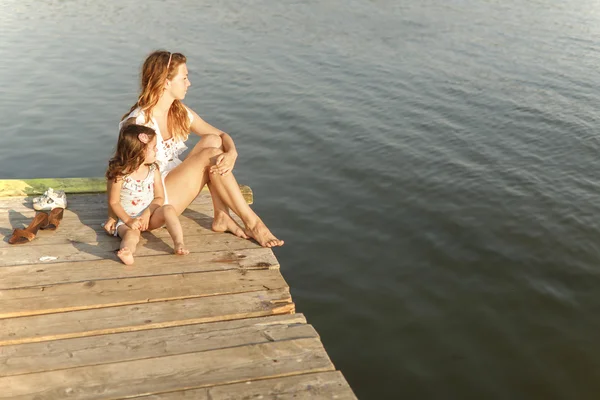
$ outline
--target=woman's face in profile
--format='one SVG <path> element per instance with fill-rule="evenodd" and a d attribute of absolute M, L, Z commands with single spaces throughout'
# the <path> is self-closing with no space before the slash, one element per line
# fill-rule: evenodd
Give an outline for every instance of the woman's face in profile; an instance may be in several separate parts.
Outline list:
<path fill-rule="evenodd" d="M 167 89 L 174 98 L 178 100 L 183 100 L 185 97 L 188 88 L 191 84 L 188 78 L 188 72 L 186 64 L 179 65 L 177 75 L 170 80 L 170 85 Z"/>

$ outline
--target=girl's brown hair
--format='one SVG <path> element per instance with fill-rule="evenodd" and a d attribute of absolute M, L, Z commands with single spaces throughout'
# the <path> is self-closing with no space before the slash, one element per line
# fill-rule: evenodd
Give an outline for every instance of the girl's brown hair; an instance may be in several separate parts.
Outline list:
<path fill-rule="evenodd" d="M 163 92 L 165 83 L 167 79 L 172 79 L 176 76 L 179 66 L 187 61 L 186 57 L 180 53 L 172 53 L 162 50 L 158 50 L 150 54 L 146 59 L 143 65 L 141 75 L 141 93 L 137 101 L 131 108 L 129 112 L 122 117 L 123 121 L 132 111 L 139 107 L 145 113 L 145 124 L 150 122 L 152 109 L 157 103 Z M 189 134 L 191 121 L 189 119 L 187 110 L 181 101 L 175 99 L 169 110 L 167 120 L 167 130 L 172 133 L 175 140 L 186 140 Z"/>
<path fill-rule="evenodd" d="M 132 124 L 126 124 L 120 131 L 118 142 L 114 156 L 110 159 L 108 168 L 106 172 L 106 178 L 115 182 L 119 178 L 130 174 L 137 170 L 145 161 L 146 150 L 148 145 L 153 142 L 156 132 L 151 128 L 145 126 Z M 148 140 L 145 142 L 140 141 L 140 134 L 145 134 Z"/>

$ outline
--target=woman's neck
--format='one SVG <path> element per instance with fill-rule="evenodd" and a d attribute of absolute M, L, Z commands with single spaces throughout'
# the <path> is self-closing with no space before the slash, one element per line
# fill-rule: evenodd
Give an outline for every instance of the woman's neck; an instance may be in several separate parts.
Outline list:
<path fill-rule="evenodd" d="M 174 98 L 164 93 L 159 99 L 157 103 L 152 110 L 152 115 L 159 118 L 166 117 L 170 108 L 174 101 Z"/>

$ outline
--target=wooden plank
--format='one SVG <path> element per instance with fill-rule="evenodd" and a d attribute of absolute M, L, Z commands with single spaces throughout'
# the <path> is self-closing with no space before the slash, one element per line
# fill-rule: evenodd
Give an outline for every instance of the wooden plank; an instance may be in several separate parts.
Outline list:
<path fill-rule="evenodd" d="M 281 289 L 169 301 L 87 310 L 4 319 L 0 319 L 0 346 L 97 335 L 104 334 L 134 331 L 209 322 L 223 321 L 272 315 L 293 313 L 295 308 L 287 288 Z"/>
<path fill-rule="evenodd" d="M 69 283 L 128 278 L 224 270 L 279 269 L 279 264 L 271 249 L 265 248 L 253 248 L 236 251 L 226 251 L 191 253 L 184 257 L 175 257 L 171 255 L 145 256 L 139 256 L 135 264 L 131 266 L 126 266 L 113 260 L 84 261 L 76 262 L 61 262 L 44 265 L 35 264 L 0 268 L 0 290 L 30 287 L 40 287 L 63 283 Z"/>
<path fill-rule="evenodd" d="M 120 279 L 93 281 L 46 286 L 41 289 L 37 287 L 4 290 L 0 291 L 0 319 L 81 310 L 183 299 L 276 289 L 288 287 L 279 270 L 230 270 Z"/>
<path fill-rule="evenodd" d="M 97 193 L 106 191 L 106 179 L 102 177 L 93 177 L 91 178 L 55 178 L 27 179 L 23 180 L 15 179 L 0 180 L 0 197 L 21 196 L 30 196 L 43 194 L 50 186 L 56 190 L 64 190 L 67 194 L 72 193 Z M 249 203 L 252 204 L 253 193 L 249 186 L 244 185 L 240 185 L 240 189 L 243 195 Z M 207 185 L 202 191 L 208 191 Z"/>
<path fill-rule="evenodd" d="M 252 344 L 303 338 L 317 338 L 318 335 L 312 326 L 306 324 L 306 320 L 301 314 L 274 316 L 204 324 L 200 324 L 149 330 L 37 343 L 22 344 L 2 347 L 0 351 L 0 376 L 6 376 L 126 361 L 224 348 Z"/>
<path fill-rule="evenodd" d="M 135 397 L 140 400 L 180 400 L 185 399 L 206 400 L 272 399 L 283 400 L 312 399 L 333 400 L 353 400 L 357 399 L 340 371 L 312 373 L 284 377 L 250 381 L 225 385 L 213 386 L 204 388 Z"/>
<path fill-rule="evenodd" d="M 36 239 L 26 245 L 33 246 L 48 244 L 58 245 L 63 244 L 69 244 L 73 241 L 86 242 L 84 243 L 115 241 L 114 237 L 107 235 L 101 224 L 106 220 L 106 213 L 98 213 L 93 216 L 84 218 L 75 215 L 69 211 L 66 211 L 60 226 L 56 231 L 39 231 Z M 185 237 L 201 235 L 217 235 L 221 233 L 212 232 L 212 211 L 207 208 L 201 211 L 193 210 L 187 210 L 179 217 Z M 12 234 L 14 228 L 22 228 L 28 225 L 32 218 L 19 221 L 15 220 L 0 226 L 0 248 L 7 247 L 14 247 L 6 242 Z M 159 228 L 143 234 L 142 237 L 157 237 L 169 239 L 168 230 Z"/>
<path fill-rule="evenodd" d="M 58 399 L 62 400 L 66 397 L 74 397 L 78 399 L 109 399 L 198 387 L 241 382 L 251 379 L 287 376 L 303 373 L 329 371 L 333 370 L 333 366 L 322 345 L 318 339 L 311 338 L 277 342 L 273 342 L 230 348 L 109 364 L 83 367 L 29 374 L 4 377 L 0 378 L 0 387 L 5 388 L 0 394 L 0 399 L 9 399 L 16 400 L 38 398 L 48 400 Z"/>
<path fill-rule="evenodd" d="M 85 217 L 76 215 L 69 211 L 66 211 L 59 227 L 56 231 L 39 231 L 40 237 L 48 238 L 57 237 L 68 237 L 78 234 L 99 234 L 103 237 L 108 236 L 105 232 L 101 224 L 106 221 L 106 213 L 99 213 Z M 186 210 L 179 218 L 185 233 L 185 229 L 195 229 L 200 228 L 204 231 L 203 234 L 213 234 L 211 227 L 213 217 L 212 212 L 207 209 L 202 212 L 194 212 Z M 33 213 L 31 217 L 21 220 L 15 220 L 0 225 L 2 236 L 10 236 L 14 228 L 22 228 L 28 226 L 34 216 Z M 40 240 L 36 240 L 30 244 L 34 244 Z"/>
<path fill-rule="evenodd" d="M 105 201 L 103 204 L 89 205 L 80 209 L 76 209 L 70 205 L 65 211 L 63 220 L 60 224 L 66 223 L 66 224 L 75 222 L 92 226 L 98 226 L 107 219 L 107 207 Z M 30 221 L 38 212 L 32 209 L 27 209 L 18 211 L 13 208 L 4 210 L 0 210 L 0 227 L 8 228 L 17 227 L 28 225 Z M 212 223 L 213 211 L 211 200 L 205 201 L 198 201 L 191 203 L 183 213 L 182 216 L 192 219 L 209 219 Z"/>
<path fill-rule="evenodd" d="M 30 246 L 29 244 L 0 247 L 0 267 L 34 264 L 42 264 L 46 265 L 55 262 L 94 261 L 108 259 L 119 261 L 115 252 L 119 246 L 119 240 L 115 237 L 114 240 L 87 243 L 73 242 L 67 245 L 46 245 Z M 185 239 L 187 248 L 192 252 L 236 251 L 246 249 L 261 248 L 255 241 L 238 238 L 230 234 L 220 234 L 218 235 L 210 235 L 192 236 Z M 168 240 L 154 237 L 150 232 L 146 237 L 148 241 L 137 247 L 136 256 L 153 256 L 173 254 L 172 243 Z M 55 257 L 51 260 L 46 262 L 44 257 Z M 185 258 L 185 256 L 176 256 L 172 257 Z"/>

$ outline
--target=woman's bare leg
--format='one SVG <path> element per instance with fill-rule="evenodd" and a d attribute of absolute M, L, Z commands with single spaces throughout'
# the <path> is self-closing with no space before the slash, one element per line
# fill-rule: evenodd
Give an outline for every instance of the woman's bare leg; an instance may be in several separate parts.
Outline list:
<path fill-rule="evenodd" d="M 118 235 L 122 238 L 119 251 L 118 250 L 117 255 L 125 265 L 130 265 L 134 263 L 134 258 L 133 256 L 140 239 L 140 231 L 131 229 L 126 225 L 121 225 L 118 229 Z"/>
<path fill-rule="evenodd" d="M 221 152 L 217 149 L 211 148 L 204 148 L 187 156 L 183 163 L 174 168 L 165 178 L 165 189 L 169 197 L 169 202 L 175 209 L 179 216 L 197 196 L 209 179 L 209 167 L 214 164 L 217 157 Z"/>
<path fill-rule="evenodd" d="M 257 215 L 249 206 L 243 196 L 234 175 L 231 172 L 225 175 L 214 174 L 210 175 L 212 187 L 219 195 L 224 203 L 228 205 L 231 210 L 241 218 L 244 223 L 246 234 L 256 240 L 262 247 L 274 247 L 283 245 L 284 241 L 276 238 Z"/>
<path fill-rule="evenodd" d="M 212 230 L 216 232 L 229 232 L 239 237 L 248 238 L 242 227 L 239 226 L 236 221 L 232 219 L 229 213 L 229 207 L 224 203 L 219 194 L 214 188 L 209 179 L 207 183 L 213 204 L 214 213 L 212 225 Z M 216 135 L 205 135 L 200 141 L 191 151 L 188 157 L 200 152 L 204 149 L 209 148 L 215 148 L 223 152 L 222 139 Z"/>
<path fill-rule="evenodd" d="M 216 194 L 219 198 L 218 202 L 224 204 L 243 220 L 245 227 L 244 233 L 256 240 L 262 247 L 282 246 L 284 242 L 273 235 L 262 221 L 247 204 L 232 173 L 228 173 L 224 175 L 209 174 L 209 167 L 215 164 L 217 157 L 223 152 L 218 148 L 195 148 L 183 162 L 167 175 L 165 182 L 170 204 L 174 206 L 179 216 L 196 197 L 204 185 L 210 181 L 212 190 L 211 195 Z M 228 209 L 225 213 L 229 216 Z"/>
<path fill-rule="evenodd" d="M 184 255 L 189 254 L 189 250 L 185 248 L 183 236 L 183 232 L 179 218 L 175 209 L 172 205 L 165 205 L 155 210 L 151 216 L 148 229 L 151 230 L 162 226 L 165 224 L 174 244 L 174 253 L 178 255 Z"/>

